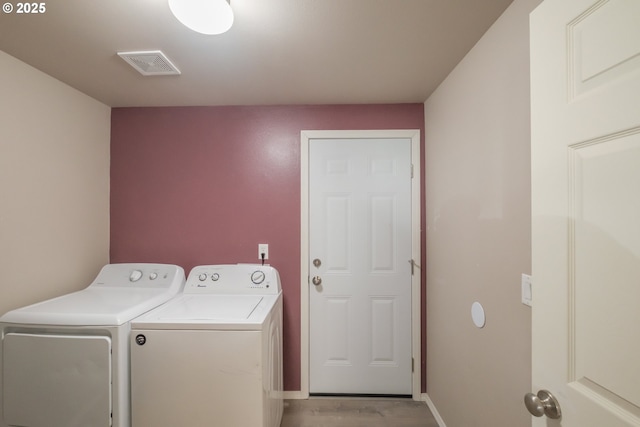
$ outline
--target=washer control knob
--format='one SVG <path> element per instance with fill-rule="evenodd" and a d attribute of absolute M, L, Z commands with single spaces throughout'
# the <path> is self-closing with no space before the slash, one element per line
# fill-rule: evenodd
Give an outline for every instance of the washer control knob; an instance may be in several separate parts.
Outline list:
<path fill-rule="evenodd" d="M 199 280 L 201 281 L 205 281 L 207 277 L 206 273 L 201 273 L 198 277 Z"/>
<path fill-rule="evenodd" d="M 135 282 L 141 279 L 143 275 L 142 271 L 140 270 L 135 270 L 131 272 L 129 279 L 131 282 Z"/>
<path fill-rule="evenodd" d="M 256 284 L 260 284 L 264 281 L 266 277 L 264 272 L 259 270 L 255 270 L 251 275 L 251 279 L 252 283 Z"/>
<path fill-rule="evenodd" d="M 153 280 L 157 279 L 158 275 L 156 272 L 152 272 L 149 276 L 150 281 L 151 280 Z"/>

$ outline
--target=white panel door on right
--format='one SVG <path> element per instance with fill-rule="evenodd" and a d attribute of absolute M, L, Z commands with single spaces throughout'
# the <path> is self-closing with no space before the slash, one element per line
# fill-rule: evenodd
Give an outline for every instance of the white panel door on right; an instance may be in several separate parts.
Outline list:
<path fill-rule="evenodd" d="M 532 424 L 537 427 L 625 427 L 640 426 L 640 179 L 640 0 L 546 0 L 531 14 L 532 178 L 532 259 L 533 287 L 532 340 L 532 392 L 543 398 L 550 392 L 557 400 L 561 413 L 540 410 L 533 394 L 527 396 L 530 411 L 539 417 Z"/>
<path fill-rule="evenodd" d="M 390 139 L 311 139 L 309 149 L 310 298 L 310 394 L 412 394 L 411 304 L 411 140 L 406 138 Z"/>

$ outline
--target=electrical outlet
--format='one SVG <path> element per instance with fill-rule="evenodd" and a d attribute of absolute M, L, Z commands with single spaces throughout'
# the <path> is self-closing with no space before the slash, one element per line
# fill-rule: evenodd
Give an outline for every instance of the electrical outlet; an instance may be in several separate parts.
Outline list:
<path fill-rule="evenodd" d="M 522 303 L 528 306 L 532 306 L 532 279 L 530 275 L 522 274 L 521 283 L 521 299 Z"/>
<path fill-rule="evenodd" d="M 265 260 L 269 258 L 269 251 L 268 244 L 258 244 L 258 259 L 260 260 L 264 259 L 262 258 L 262 254 L 264 254 L 264 258 Z"/>

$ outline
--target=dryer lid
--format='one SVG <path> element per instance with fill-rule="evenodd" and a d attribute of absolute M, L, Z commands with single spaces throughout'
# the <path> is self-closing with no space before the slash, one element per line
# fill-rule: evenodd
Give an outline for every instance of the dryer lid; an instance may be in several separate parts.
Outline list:
<path fill-rule="evenodd" d="M 0 318 L 0 322 L 21 324 L 56 325 L 75 326 L 119 326 L 171 299 L 175 295 L 175 291 L 169 290 L 139 289 L 99 289 L 90 287 L 83 290 L 14 310 L 7 313 Z"/>

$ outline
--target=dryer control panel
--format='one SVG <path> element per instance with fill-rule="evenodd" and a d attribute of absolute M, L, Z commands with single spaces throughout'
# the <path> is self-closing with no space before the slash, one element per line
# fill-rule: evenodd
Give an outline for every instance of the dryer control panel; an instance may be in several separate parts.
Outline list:
<path fill-rule="evenodd" d="M 225 265 L 206 265 L 194 267 L 188 277 L 185 286 L 184 293 L 223 294 L 234 294 L 238 295 L 247 294 L 278 294 L 281 290 L 281 285 L 279 275 L 276 269 L 270 266 L 255 264 L 227 264 Z"/>
<path fill-rule="evenodd" d="M 175 289 L 177 293 L 185 280 L 183 268 L 176 265 L 143 263 L 123 263 L 119 264 L 109 264 L 104 266 L 89 287 L 100 288 L 141 288 L 164 289 Z"/>

